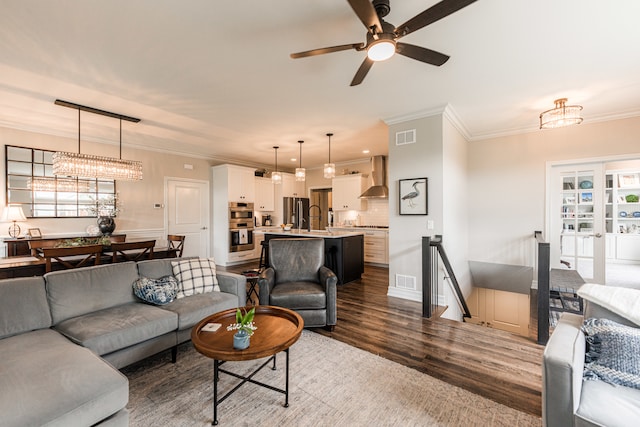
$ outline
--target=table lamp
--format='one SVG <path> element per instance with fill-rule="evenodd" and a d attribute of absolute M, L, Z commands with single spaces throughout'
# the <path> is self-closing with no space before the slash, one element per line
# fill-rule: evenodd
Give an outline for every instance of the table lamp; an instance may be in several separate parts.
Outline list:
<path fill-rule="evenodd" d="M 12 221 L 13 223 L 9 228 L 8 232 L 10 237 L 15 238 L 20 236 L 21 228 L 15 221 L 27 221 L 25 216 L 21 205 L 17 204 L 10 204 L 4 208 L 2 216 L 2 221 Z"/>

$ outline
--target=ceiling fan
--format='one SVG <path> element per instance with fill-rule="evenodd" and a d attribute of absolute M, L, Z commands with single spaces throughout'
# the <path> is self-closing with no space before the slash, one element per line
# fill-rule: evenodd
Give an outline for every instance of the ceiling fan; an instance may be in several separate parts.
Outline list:
<path fill-rule="evenodd" d="M 477 0 L 444 0 L 425 10 L 400 26 L 396 27 L 382 19 L 390 12 L 390 0 L 347 0 L 358 17 L 367 29 L 366 43 L 355 43 L 315 49 L 291 54 L 294 59 L 353 49 L 357 51 L 367 50 L 367 56 L 356 73 L 350 85 L 353 86 L 361 84 L 374 62 L 388 59 L 396 53 L 423 62 L 437 66 L 441 66 L 448 60 L 449 56 L 433 50 L 410 44 L 398 42 L 399 39 L 447 16 L 471 4 Z"/>

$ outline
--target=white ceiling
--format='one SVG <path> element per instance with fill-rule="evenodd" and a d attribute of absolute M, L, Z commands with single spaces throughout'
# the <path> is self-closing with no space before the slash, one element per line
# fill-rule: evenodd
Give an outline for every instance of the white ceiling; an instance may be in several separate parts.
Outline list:
<path fill-rule="evenodd" d="M 537 129 L 539 112 L 553 107 L 554 98 L 569 97 L 569 104 L 583 104 L 585 122 L 640 115 L 640 24 L 640 2 L 636 0 L 605 2 L 598 0 L 481 0 L 444 19 L 407 36 L 402 41 L 435 49 L 452 57 L 440 68 L 399 56 L 375 65 L 361 86 L 348 86 L 366 53 L 353 50 L 294 60 L 288 54 L 314 48 L 366 41 L 364 27 L 345 0 L 277 0 L 273 1 L 173 0 L 2 0 L 0 19 L 0 126 L 77 138 L 77 112 L 53 104 L 57 98 L 143 119 L 139 124 L 123 123 L 123 145 L 187 153 L 224 161 L 272 164 L 274 144 L 280 146 L 278 157 L 281 164 L 298 155 L 298 140 L 303 140 L 303 166 L 312 167 L 327 161 L 327 132 L 333 131 L 331 160 L 340 161 L 368 157 L 361 150 L 371 149 L 371 155 L 386 154 L 388 137 L 384 120 L 436 110 L 451 105 L 469 141 Z M 118 124 L 115 120 L 84 113 L 82 120 L 83 139 L 118 143 Z M 437 1 L 391 0 L 391 13 L 384 19 L 398 26 Z"/>

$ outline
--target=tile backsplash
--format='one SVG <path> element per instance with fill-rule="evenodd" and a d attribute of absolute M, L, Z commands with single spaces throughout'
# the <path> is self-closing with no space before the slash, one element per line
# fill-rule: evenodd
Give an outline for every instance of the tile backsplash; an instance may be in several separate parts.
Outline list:
<path fill-rule="evenodd" d="M 334 225 L 342 224 L 345 225 L 358 225 L 358 215 L 360 218 L 360 225 L 374 225 L 387 226 L 389 223 L 389 204 L 388 199 L 369 199 L 367 202 L 368 209 L 365 211 L 337 211 L 334 221 Z"/>

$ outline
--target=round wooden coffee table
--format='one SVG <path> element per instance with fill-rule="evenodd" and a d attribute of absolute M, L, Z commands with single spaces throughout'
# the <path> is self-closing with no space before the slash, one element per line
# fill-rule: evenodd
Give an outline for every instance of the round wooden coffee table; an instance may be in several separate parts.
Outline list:
<path fill-rule="evenodd" d="M 191 333 L 192 342 L 196 350 L 202 354 L 214 360 L 214 381 L 213 418 L 212 425 L 218 425 L 217 412 L 217 405 L 222 402 L 247 381 L 270 389 L 285 394 L 285 407 L 288 407 L 289 369 L 289 349 L 299 338 L 304 327 L 304 322 L 300 315 L 293 311 L 284 308 L 272 306 L 257 306 L 255 312 L 254 323 L 258 328 L 251 337 L 249 348 L 242 350 L 233 349 L 233 336 L 236 331 L 227 331 L 227 326 L 235 322 L 236 316 L 236 308 L 220 312 L 207 317 L 194 326 Z M 285 388 L 281 389 L 253 380 L 253 376 L 272 361 L 273 365 L 272 369 L 276 370 L 276 354 L 284 350 L 286 357 L 286 373 Z M 252 373 L 246 377 L 220 368 L 223 363 L 229 361 L 245 361 L 268 357 L 272 356 Z M 220 372 L 226 373 L 242 380 L 242 381 L 218 400 L 218 389 L 217 384 Z M 222 326 L 215 332 L 202 331 L 202 327 L 210 323 L 218 323 Z M 252 308 L 246 307 L 247 311 Z"/>

